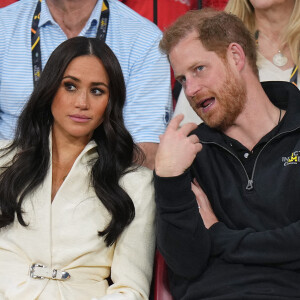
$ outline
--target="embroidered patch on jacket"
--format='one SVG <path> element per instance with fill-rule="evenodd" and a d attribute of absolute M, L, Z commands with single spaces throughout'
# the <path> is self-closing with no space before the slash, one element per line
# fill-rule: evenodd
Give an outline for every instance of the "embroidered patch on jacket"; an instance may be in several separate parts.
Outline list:
<path fill-rule="evenodd" d="M 165 125 L 169 125 L 168 124 L 170 120 L 170 116 L 171 114 L 169 109 L 168 108 L 167 106 L 165 109 L 164 121 Z"/>
<path fill-rule="evenodd" d="M 282 162 L 284 163 L 284 167 L 285 166 L 293 164 L 297 164 L 300 163 L 300 153 L 299 153 L 300 151 L 296 151 L 292 153 L 291 156 L 287 157 L 282 157 Z"/>

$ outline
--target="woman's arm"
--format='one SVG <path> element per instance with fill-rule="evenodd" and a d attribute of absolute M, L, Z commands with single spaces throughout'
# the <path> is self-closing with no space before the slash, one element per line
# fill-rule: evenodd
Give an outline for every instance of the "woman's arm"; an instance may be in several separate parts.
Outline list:
<path fill-rule="evenodd" d="M 154 192 L 152 180 L 153 175 L 151 171 L 142 167 L 137 170 L 126 175 L 122 178 L 120 184 L 129 195 L 133 201 L 135 206 L 135 218 L 124 231 L 116 243 L 111 270 L 111 278 L 113 283 L 107 290 L 107 295 L 100 300 L 117 299 L 135 300 L 148 299 L 152 276 L 155 244 L 155 236 L 154 223 L 155 211 Z"/>

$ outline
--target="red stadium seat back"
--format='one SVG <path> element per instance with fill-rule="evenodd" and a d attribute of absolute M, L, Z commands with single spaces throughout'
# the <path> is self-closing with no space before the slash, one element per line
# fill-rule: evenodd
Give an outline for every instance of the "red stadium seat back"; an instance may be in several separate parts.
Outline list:
<path fill-rule="evenodd" d="M 0 8 L 3 7 L 4 7 L 13 3 L 17 1 L 18 0 L 0 0 Z"/>
<path fill-rule="evenodd" d="M 156 252 L 155 262 L 154 279 L 154 300 L 173 300 L 173 298 L 169 290 L 169 285 L 167 273 L 167 267 L 165 262 L 162 256 L 158 250 Z"/>

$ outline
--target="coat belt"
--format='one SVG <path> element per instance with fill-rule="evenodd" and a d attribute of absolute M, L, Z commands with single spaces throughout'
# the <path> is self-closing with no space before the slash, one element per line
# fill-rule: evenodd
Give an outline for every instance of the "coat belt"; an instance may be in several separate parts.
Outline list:
<path fill-rule="evenodd" d="M 58 280 L 65 280 L 70 279 L 71 275 L 67 272 L 63 270 L 55 269 L 48 268 L 47 266 L 41 264 L 35 263 L 30 266 L 29 273 L 30 277 L 36 279 L 45 279 L 45 278 L 49 279 Z"/>

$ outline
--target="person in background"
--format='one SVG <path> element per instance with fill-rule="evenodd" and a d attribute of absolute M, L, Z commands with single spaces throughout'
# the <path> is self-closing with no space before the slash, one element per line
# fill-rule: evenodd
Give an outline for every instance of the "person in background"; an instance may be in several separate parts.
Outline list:
<path fill-rule="evenodd" d="M 300 90 L 288 81 L 260 82 L 256 62 L 256 44 L 253 36 L 238 17 L 232 14 L 205 9 L 189 12 L 180 18 L 166 31 L 160 44 L 162 49 L 168 56 L 176 78 L 182 84 L 191 106 L 204 122 L 198 126 L 192 122 L 179 127 L 183 116 L 179 115 L 172 119 L 161 139 L 156 157 L 154 182 L 157 207 L 157 245 L 167 264 L 171 290 L 175 299 L 186 300 L 210 299 L 227 300 L 251 300 L 298 299 L 300 294 L 300 238 L 300 187 L 297 180 L 300 175 Z"/>
<path fill-rule="evenodd" d="M 125 127 L 122 112 L 125 101 L 125 85 L 121 68 L 115 55 L 104 42 L 96 38 L 75 37 L 65 41 L 52 53 L 30 98 L 20 116 L 15 137 L 11 143 L 1 141 L 0 162 L 0 298 L 14 300 L 51 299 L 90 300 L 94 298 L 105 300 L 147 300 L 151 281 L 155 243 L 154 226 L 155 204 L 151 170 L 140 166 L 143 156 Z"/>
<path fill-rule="evenodd" d="M 300 0 L 272 0 L 268 1 L 246 0 L 239 1 L 233 0 L 229 0 L 225 10 L 238 16 L 244 23 L 248 29 L 255 37 L 258 55 L 257 63 L 259 71 L 260 81 L 273 81 L 277 80 L 282 81 L 289 81 L 300 87 L 298 66 L 300 65 Z"/>
<path fill-rule="evenodd" d="M 164 132 L 172 113 L 172 107 L 170 75 L 170 67 L 166 57 L 160 53 L 158 46 L 161 36 L 160 30 L 153 24 L 117 0 L 22 0 L 0 9 L 0 33 L 1 37 L 0 50 L 0 138 L 5 139 L 11 139 L 14 135 L 15 127 L 18 117 L 29 97 L 51 53 L 57 46 L 68 38 L 76 36 L 97 37 L 106 41 L 119 59 L 125 79 L 127 95 L 124 110 L 124 120 L 127 128 L 146 155 L 145 165 L 152 169 L 160 133 Z"/>
<path fill-rule="evenodd" d="M 238 16 L 244 23 L 256 39 L 257 49 L 257 62 L 260 81 L 290 81 L 299 88 L 300 86 L 300 77 L 298 68 L 300 61 L 300 0 L 273 0 L 267 1 L 245 0 L 229 0 L 225 10 Z M 175 108 L 174 116 L 183 113 L 185 117 L 182 124 L 192 121 L 197 123 L 202 122 L 189 105 L 182 91 L 177 104 L 179 105 Z"/>

